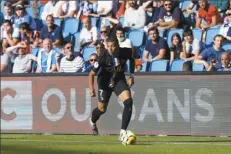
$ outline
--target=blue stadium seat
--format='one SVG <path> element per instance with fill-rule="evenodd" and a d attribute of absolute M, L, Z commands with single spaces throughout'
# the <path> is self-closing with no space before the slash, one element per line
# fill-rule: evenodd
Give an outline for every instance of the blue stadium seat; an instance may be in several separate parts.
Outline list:
<path fill-rule="evenodd" d="M 41 5 L 39 8 L 39 19 L 41 19 L 42 11 L 43 13 L 44 7 L 46 5 Z"/>
<path fill-rule="evenodd" d="M 39 48 L 32 48 L 31 46 L 31 54 L 37 57 L 38 56 Z M 31 65 L 31 69 L 33 69 L 30 71 L 35 72 L 37 68 L 37 62 L 33 61 L 32 61 Z"/>
<path fill-rule="evenodd" d="M 91 20 L 92 26 L 96 26 L 97 27 L 98 22 L 99 18 L 95 17 L 91 17 Z"/>
<path fill-rule="evenodd" d="M 4 20 L 4 16 L 2 12 L 0 12 L 0 27 L 2 25 Z"/>
<path fill-rule="evenodd" d="M 227 51 L 231 52 L 231 43 L 224 43 L 222 48 L 226 50 Z"/>
<path fill-rule="evenodd" d="M 169 30 L 167 33 L 167 42 L 170 47 L 171 45 L 171 38 L 174 33 L 178 33 L 181 37 L 182 39 L 183 37 L 183 29 L 172 29 L 174 30 Z"/>
<path fill-rule="evenodd" d="M 148 67 L 146 67 L 150 65 L 149 64 L 148 62 L 145 62 L 142 64 L 142 68 L 140 72 L 148 72 Z"/>
<path fill-rule="evenodd" d="M 174 59 L 170 67 L 170 71 L 182 71 L 184 62 L 186 61 L 181 59 L 176 59 L 175 61 Z"/>
<path fill-rule="evenodd" d="M 133 46 L 135 47 L 139 47 L 143 44 L 144 38 L 144 32 L 141 30 L 132 30 L 130 31 L 129 32 L 128 37 L 131 41 Z"/>
<path fill-rule="evenodd" d="M 56 18 L 54 19 L 54 23 L 62 28 L 62 19 Z"/>
<path fill-rule="evenodd" d="M 74 51 L 80 52 L 78 51 L 80 51 L 79 42 L 80 33 L 75 33 L 74 36 Z"/>
<path fill-rule="evenodd" d="M 193 62 L 192 70 L 195 71 L 204 71 L 204 64 L 198 64 Z"/>
<path fill-rule="evenodd" d="M 158 72 L 156 71 L 161 72 L 159 71 L 163 72 L 167 71 L 168 65 L 168 60 L 156 60 L 151 63 L 150 72 Z"/>
<path fill-rule="evenodd" d="M 83 49 L 83 57 L 84 61 L 88 61 L 89 60 L 89 56 L 93 53 L 96 53 L 96 48 L 94 47 L 87 47 Z"/>
<path fill-rule="evenodd" d="M 78 20 L 75 18 L 69 18 L 64 21 L 63 29 L 62 33 L 64 38 L 68 36 L 69 34 L 73 34 L 77 33 L 79 26 L 79 20 Z"/>
<path fill-rule="evenodd" d="M 202 40 L 202 33 L 203 33 L 202 29 L 194 28 L 193 30 L 192 28 L 194 38 L 195 38 L 200 41 Z"/>
<path fill-rule="evenodd" d="M 220 27 L 213 27 L 211 28 L 210 28 L 206 30 L 205 43 L 207 45 L 211 45 L 213 42 L 214 37 L 218 34 L 219 34 Z"/>

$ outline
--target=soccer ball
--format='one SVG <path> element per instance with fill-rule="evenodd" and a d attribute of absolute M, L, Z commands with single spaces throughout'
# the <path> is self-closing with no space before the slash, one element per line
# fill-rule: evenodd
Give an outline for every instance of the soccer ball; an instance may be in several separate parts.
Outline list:
<path fill-rule="evenodd" d="M 125 145 L 132 145 L 136 143 L 136 136 L 132 131 L 128 130 L 122 135 L 121 140 L 122 144 Z"/>

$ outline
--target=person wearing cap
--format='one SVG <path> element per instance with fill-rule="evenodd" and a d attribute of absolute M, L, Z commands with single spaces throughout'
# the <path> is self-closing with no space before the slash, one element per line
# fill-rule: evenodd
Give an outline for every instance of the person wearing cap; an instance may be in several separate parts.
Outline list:
<path fill-rule="evenodd" d="M 9 57 L 14 58 L 14 63 L 12 73 L 29 73 L 31 70 L 31 62 L 33 61 L 37 61 L 37 57 L 31 54 L 26 51 L 27 46 L 25 42 L 21 42 L 16 45 L 8 48 L 7 47 L 6 52 L 11 56 Z M 14 55 L 13 50 L 16 50 L 17 54 L 15 54 Z"/>
<path fill-rule="evenodd" d="M 20 24 L 25 22 L 29 24 L 31 29 L 36 29 L 36 24 L 33 18 L 28 14 L 27 13 L 24 6 L 22 5 L 17 5 L 15 9 L 15 13 L 14 28 L 17 30 L 19 30 Z"/>

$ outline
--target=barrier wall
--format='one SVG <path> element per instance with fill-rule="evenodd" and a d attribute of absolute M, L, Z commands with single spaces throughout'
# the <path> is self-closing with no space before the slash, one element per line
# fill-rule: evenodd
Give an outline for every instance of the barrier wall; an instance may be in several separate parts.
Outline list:
<path fill-rule="evenodd" d="M 138 134 L 144 134 L 155 135 L 159 134 L 166 135 L 194 135 L 217 136 L 231 136 L 231 74 L 227 75 L 148 75 L 136 76 L 134 88 L 132 86 L 132 91 L 134 102 L 132 118 L 129 129 L 133 130 Z M 92 110 L 97 104 L 97 98 L 92 98 L 89 96 L 88 81 L 88 76 L 31 76 L 27 77 L 1 77 L 1 129 L 2 133 L 51 133 L 74 134 L 90 134 L 91 132 L 88 121 Z M 120 129 L 123 106 L 122 102 L 113 95 L 108 107 L 107 113 L 103 115 L 98 124 L 101 134 L 118 134 Z"/>

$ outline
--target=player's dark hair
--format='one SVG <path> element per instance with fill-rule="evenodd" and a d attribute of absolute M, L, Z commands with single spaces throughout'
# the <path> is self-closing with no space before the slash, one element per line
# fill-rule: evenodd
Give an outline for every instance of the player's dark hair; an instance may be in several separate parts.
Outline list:
<path fill-rule="evenodd" d="M 119 45 L 119 43 L 117 38 L 109 38 L 108 37 L 107 42 L 115 42 L 118 47 Z"/>

